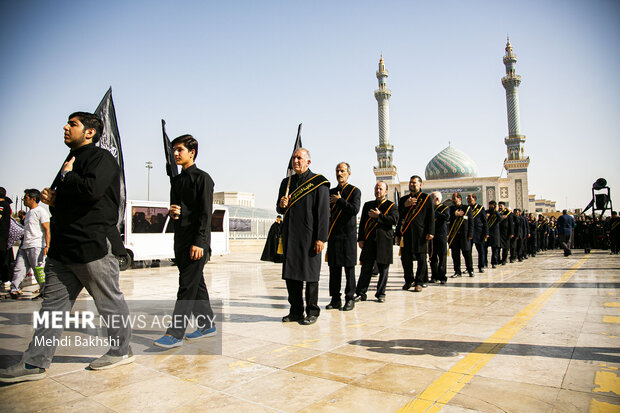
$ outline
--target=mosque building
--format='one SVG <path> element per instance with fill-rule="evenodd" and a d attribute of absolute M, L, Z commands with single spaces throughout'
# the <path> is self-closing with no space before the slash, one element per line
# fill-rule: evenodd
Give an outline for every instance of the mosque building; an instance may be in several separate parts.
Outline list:
<path fill-rule="evenodd" d="M 520 126 L 518 88 L 521 82 L 521 76 L 517 75 L 515 69 L 517 58 L 508 38 L 503 59 L 507 74 L 502 79 L 502 84 L 506 91 L 508 123 L 508 135 L 504 140 L 507 150 L 507 155 L 503 164 L 507 172 L 507 177 L 478 177 L 478 167 L 474 160 L 465 153 L 450 144 L 430 160 L 425 169 L 424 191 L 428 193 L 435 191 L 441 192 L 444 200 L 450 199 L 453 192 L 458 192 L 463 195 L 475 193 L 479 204 L 486 206 L 492 200 L 505 202 L 508 207 L 539 213 L 555 212 L 555 202 L 537 198 L 528 192 L 528 167 L 531 159 L 525 153 L 524 144 L 527 138 L 521 133 Z M 408 185 L 409 181 L 398 182 L 397 169 L 392 160 L 394 148 L 389 141 L 389 100 L 392 92 L 387 87 L 386 80 L 388 75 L 382 55 L 376 75 L 378 79 L 379 87 L 374 93 L 378 106 L 379 128 L 379 145 L 375 147 L 378 163 L 374 170 L 377 181 L 385 181 L 402 196 L 409 193 Z M 398 196 L 396 191 L 389 190 L 389 198 L 393 200 Z"/>

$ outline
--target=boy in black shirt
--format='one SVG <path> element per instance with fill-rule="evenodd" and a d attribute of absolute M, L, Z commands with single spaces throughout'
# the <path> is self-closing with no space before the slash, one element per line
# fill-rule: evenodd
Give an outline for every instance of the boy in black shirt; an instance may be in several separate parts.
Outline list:
<path fill-rule="evenodd" d="M 164 336 L 154 341 L 155 346 L 166 348 L 178 347 L 183 344 L 183 339 L 188 322 L 193 314 L 199 329 L 184 336 L 188 339 L 195 340 L 215 335 L 214 315 L 210 304 L 209 297 L 203 274 L 204 266 L 211 253 L 210 242 L 214 183 L 209 174 L 197 168 L 195 162 L 198 150 L 198 142 L 190 135 L 183 135 L 170 142 L 174 149 L 175 163 L 182 166 L 182 172 L 171 180 L 171 204 L 169 213 L 174 223 L 174 246 L 176 263 L 179 269 L 179 287 L 171 325 Z"/>

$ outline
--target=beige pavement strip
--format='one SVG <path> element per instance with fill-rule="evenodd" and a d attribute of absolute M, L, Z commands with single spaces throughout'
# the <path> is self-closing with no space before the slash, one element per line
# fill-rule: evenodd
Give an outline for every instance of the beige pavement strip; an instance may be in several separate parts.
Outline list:
<path fill-rule="evenodd" d="M 438 412 L 468 383 L 472 380 L 477 373 L 526 325 L 575 273 L 577 269 L 581 267 L 590 256 L 589 254 L 580 260 L 556 282 L 529 304 L 507 323 L 440 377 L 429 386 L 413 400 L 398 410 L 398 413 L 429 412 Z"/>

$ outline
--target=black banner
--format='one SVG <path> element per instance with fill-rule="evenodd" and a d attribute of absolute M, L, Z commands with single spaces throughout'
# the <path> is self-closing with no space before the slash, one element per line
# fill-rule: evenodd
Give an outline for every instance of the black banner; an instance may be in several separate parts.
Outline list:
<path fill-rule="evenodd" d="M 124 221 L 124 216 L 126 201 L 126 191 L 124 165 L 122 151 L 121 140 L 118 128 L 114 105 L 112 97 L 112 90 L 110 86 L 94 113 L 100 117 L 103 123 L 104 129 L 99 141 L 95 145 L 109 151 L 118 162 L 120 169 L 120 192 L 119 215 L 117 226 L 120 231 Z"/>
<path fill-rule="evenodd" d="M 162 128 L 163 138 L 164 152 L 166 160 L 166 172 L 168 176 L 172 179 L 179 174 L 178 170 L 178 166 L 176 164 L 174 157 L 174 152 L 169 139 L 166 132 L 165 127 L 166 122 L 162 118 Z"/>

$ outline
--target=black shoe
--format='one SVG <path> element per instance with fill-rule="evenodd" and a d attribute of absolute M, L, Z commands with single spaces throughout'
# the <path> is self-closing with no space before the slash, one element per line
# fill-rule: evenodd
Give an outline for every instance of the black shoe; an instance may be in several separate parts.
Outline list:
<path fill-rule="evenodd" d="M 437 282 L 436 280 L 432 279 L 430 279 L 428 283 L 431 284 L 433 284 Z"/>
<path fill-rule="evenodd" d="M 345 303 L 345 304 L 342 309 L 342 311 L 350 311 L 354 309 L 355 305 L 355 301 L 353 300 L 347 300 Z"/>
<path fill-rule="evenodd" d="M 412 284 L 413 283 L 409 283 L 407 282 L 402 286 L 402 290 L 409 290 L 411 288 Z"/>
<path fill-rule="evenodd" d="M 302 325 L 310 325 L 316 323 L 318 317 L 313 315 L 309 315 L 311 316 L 308 316 L 304 319 L 301 322 Z"/>
<path fill-rule="evenodd" d="M 423 288 L 427 288 L 428 286 L 428 285 L 424 283 L 425 284 L 421 284 L 421 285 Z"/>
<path fill-rule="evenodd" d="M 500 263 L 502 264 L 500 265 L 505 266 L 506 265 L 506 261 L 504 261 Z"/>
<path fill-rule="evenodd" d="M 442 285 L 446 285 L 447 283 L 447 281 L 443 280 L 441 280 L 440 283 Z"/>
<path fill-rule="evenodd" d="M 468 271 L 469 278 L 470 277 L 474 277 L 474 275 L 473 271 Z"/>
<path fill-rule="evenodd" d="M 380 303 L 384 303 L 386 299 L 385 300 L 385 296 L 378 296 L 376 297 L 378 302 Z"/>
<path fill-rule="evenodd" d="M 492 269 L 495 269 L 496 267 L 496 265 L 494 264 L 492 264 Z"/>
<path fill-rule="evenodd" d="M 327 311 L 328 310 L 334 309 L 339 310 L 342 308 L 342 304 L 340 303 L 336 303 L 330 302 L 326 307 Z"/>
<path fill-rule="evenodd" d="M 354 301 L 357 302 L 362 301 L 366 301 L 367 299 L 367 298 L 366 294 L 359 294 L 361 295 L 357 295 L 354 297 Z"/>
<path fill-rule="evenodd" d="M 456 278 L 461 277 L 461 274 L 457 273 L 453 274 L 450 278 Z"/>
<path fill-rule="evenodd" d="M 292 322 L 304 320 L 304 316 L 302 315 L 296 315 L 288 314 L 282 318 L 282 321 L 283 323 Z"/>
<path fill-rule="evenodd" d="M 484 268 L 480 268 L 479 271 L 479 273 L 484 273 L 484 271 L 485 273 Z"/>

